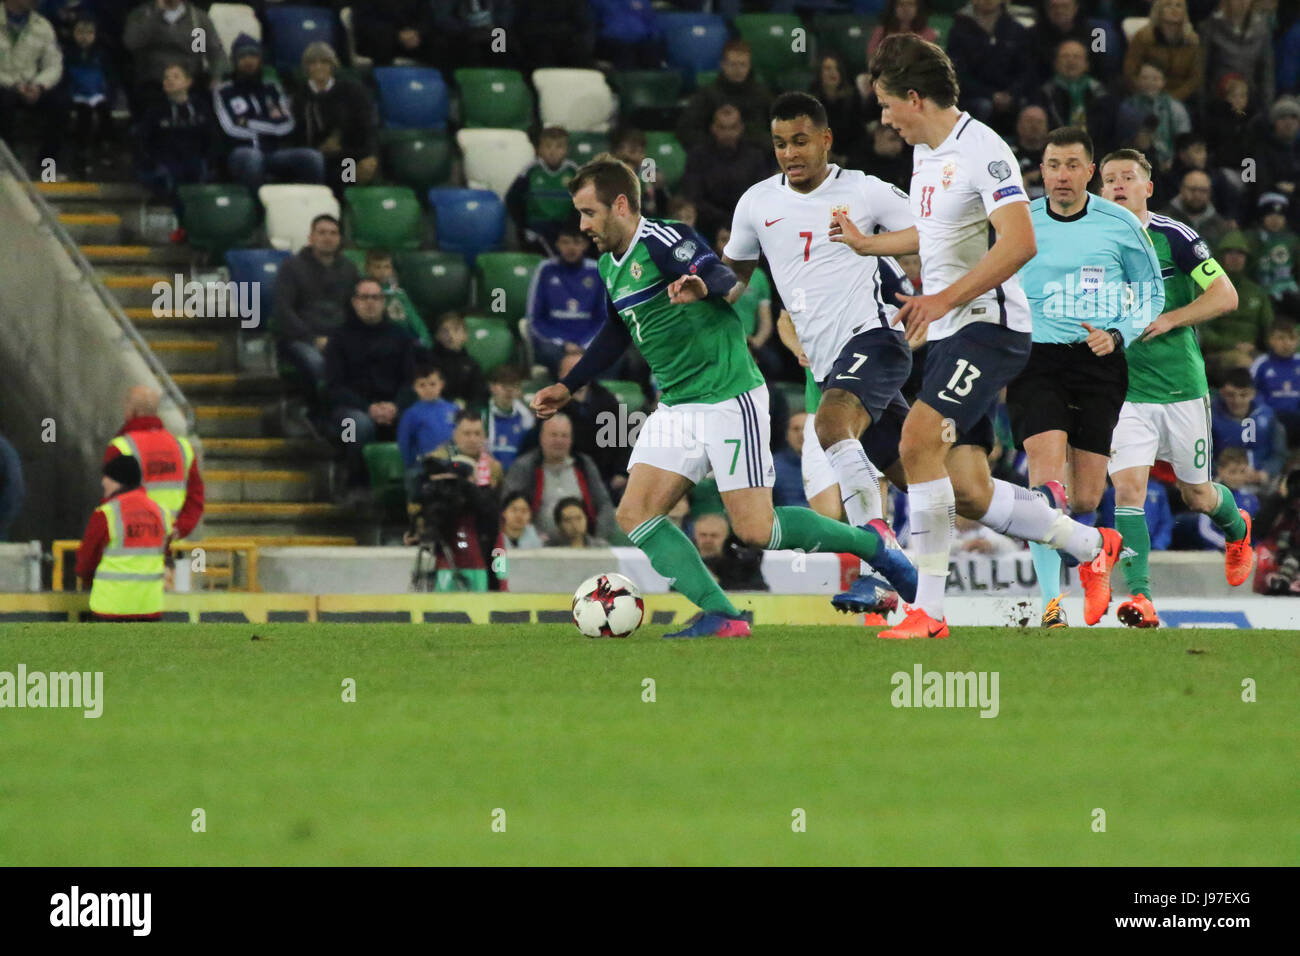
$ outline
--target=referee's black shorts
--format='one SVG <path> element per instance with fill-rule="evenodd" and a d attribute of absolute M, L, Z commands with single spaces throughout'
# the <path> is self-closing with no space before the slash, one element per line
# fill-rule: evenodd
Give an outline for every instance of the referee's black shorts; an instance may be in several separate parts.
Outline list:
<path fill-rule="evenodd" d="M 1007 388 L 1007 403 L 1012 431 L 1019 449 L 1027 438 L 1048 431 L 1066 431 L 1070 447 L 1110 456 L 1112 434 L 1126 396 L 1128 381 L 1127 363 L 1122 349 L 1118 348 L 1106 356 L 1096 356 L 1084 342 L 1068 344 L 1033 343 L 1027 364 Z"/>

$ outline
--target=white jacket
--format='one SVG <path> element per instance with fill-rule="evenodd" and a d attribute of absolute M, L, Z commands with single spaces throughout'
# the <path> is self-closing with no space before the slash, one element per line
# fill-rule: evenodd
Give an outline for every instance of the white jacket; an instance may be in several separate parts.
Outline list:
<path fill-rule="evenodd" d="M 27 82 L 34 82 L 48 90 L 58 85 L 63 75 L 63 58 L 53 26 L 47 19 L 34 11 L 29 14 L 27 23 L 14 41 L 3 11 L 0 9 L 0 87 L 8 87 Z"/>

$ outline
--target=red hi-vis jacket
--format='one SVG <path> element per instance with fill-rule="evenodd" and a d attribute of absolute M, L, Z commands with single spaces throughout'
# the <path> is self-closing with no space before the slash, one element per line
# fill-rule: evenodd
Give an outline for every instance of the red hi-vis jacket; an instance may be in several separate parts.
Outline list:
<path fill-rule="evenodd" d="M 186 538 L 201 519 L 204 507 L 205 491 L 196 456 L 190 462 L 187 473 L 184 466 L 185 452 L 179 440 L 166 430 L 161 420 L 155 416 L 140 416 L 128 420 L 117 433 L 117 438 L 126 438 L 126 442 L 115 441 L 107 447 L 104 458 L 104 463 L 123 453 L 121 445 L 134 446 L 141 465 L 144 487 L 155 499 L 154 489 L 149 486 L 162 483 L 166 486 L 184 484 L 183 504 L 176 510 L 174 536 L 178 540 Z"/>

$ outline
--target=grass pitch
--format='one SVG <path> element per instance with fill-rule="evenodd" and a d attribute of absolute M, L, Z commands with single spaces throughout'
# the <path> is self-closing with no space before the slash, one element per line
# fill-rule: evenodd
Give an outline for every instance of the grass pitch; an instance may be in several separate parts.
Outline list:
<path fill-rule="evenodd" d="M 0 626 L 0 671 L 103 671 L 105 709 L 97 720 L 73 710 L 0 709 L 0 863 L 15 865 L 476 864 L 1294 864 L 1300 856 L 1295 820 L 1300 723 L 1300 664 L 1294 633 L 1237 630 L 1069 631 L 957 628 L 948 641 L 883 642 L 863 627 L 762 627 L 753 640 L 666 641 L 649 625 L 629 640 L 586 640 L 568 626 L 221 625 L 87 626 L 36 624 Z M 999 672 L 999 715 L 987 720 L 975 709 L 894 708 L 891 674 L 927 670 Z M 1241 700 L 1246 677 L 1256 684 L 1257 703 Z M 342 701 L 344 679 L 355 680 L 356 702 Z M 205 815 L 206 832 L 192 831 L 195 808 Z M 655 702 L 645 702 L 644 678 L 653 678 Z M 806 832 L 794 832 L 795 810 L 805 813 Z M 494 811 L 504 811 L 505 832 L 493 831 Z M 1105 832 L 1093 832 L 1097 808 L 1105 812 Z"/>

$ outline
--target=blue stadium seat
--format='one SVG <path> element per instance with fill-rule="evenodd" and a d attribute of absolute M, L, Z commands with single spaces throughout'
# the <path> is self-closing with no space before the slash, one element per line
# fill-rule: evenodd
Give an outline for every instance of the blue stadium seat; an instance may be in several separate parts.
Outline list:
<path fill-rule="evenodd" d="M 272 312 L 279 265 L 293 254 L 288 251 L 266 248 L 228 250 L 225 254 L 225 261 L 230 273 L 230 280 L 237 283 L 260 282 L 259 291 L 261 325 L 258 331 L 267 330 Z"/>
<path fill-rule="evenodd" d="M 505 234 L 506 214 L 504 204 L 498 196 L 490 190 L 447 187 L 429 189 L 428 198 L 435 215 L 438 250 L 445 252 L 460 252 L 472 263 L 479 252 L 501 249 Z"/>
<path fill-rule="evenodd" d="M 301 69 L 301 55 L 309 44 L 318 41 L 328 43 L 337 50 L 336 31 L 337 18 L 334 11 L 325 7 L 315 6 L 281 5 L 267 5 L 265 16 L 271 33 L 271 59 L 277 70 L 284 74 Z"/>
<path fill-rule="evenodd" d="M 425 129 L 441 131 L 446 129 L 449 111 L 449 99 L 446 83 L 440 71 L 433 68 L 404 66 L 376 68 L 372 73 L 379 90 L 379 100 L 382 125 L 389 129 Z"/>
<path fill-rule="evenodd" d="M 659 14 L 658 20 L 665 40 L 669 65 L 679 70 L 688 79 L 699 71 L 717 69 L 721 56 L 722 49 L 728 38 L 726 22 L 722 17 L 710 14 L 672 12 Z"/>

